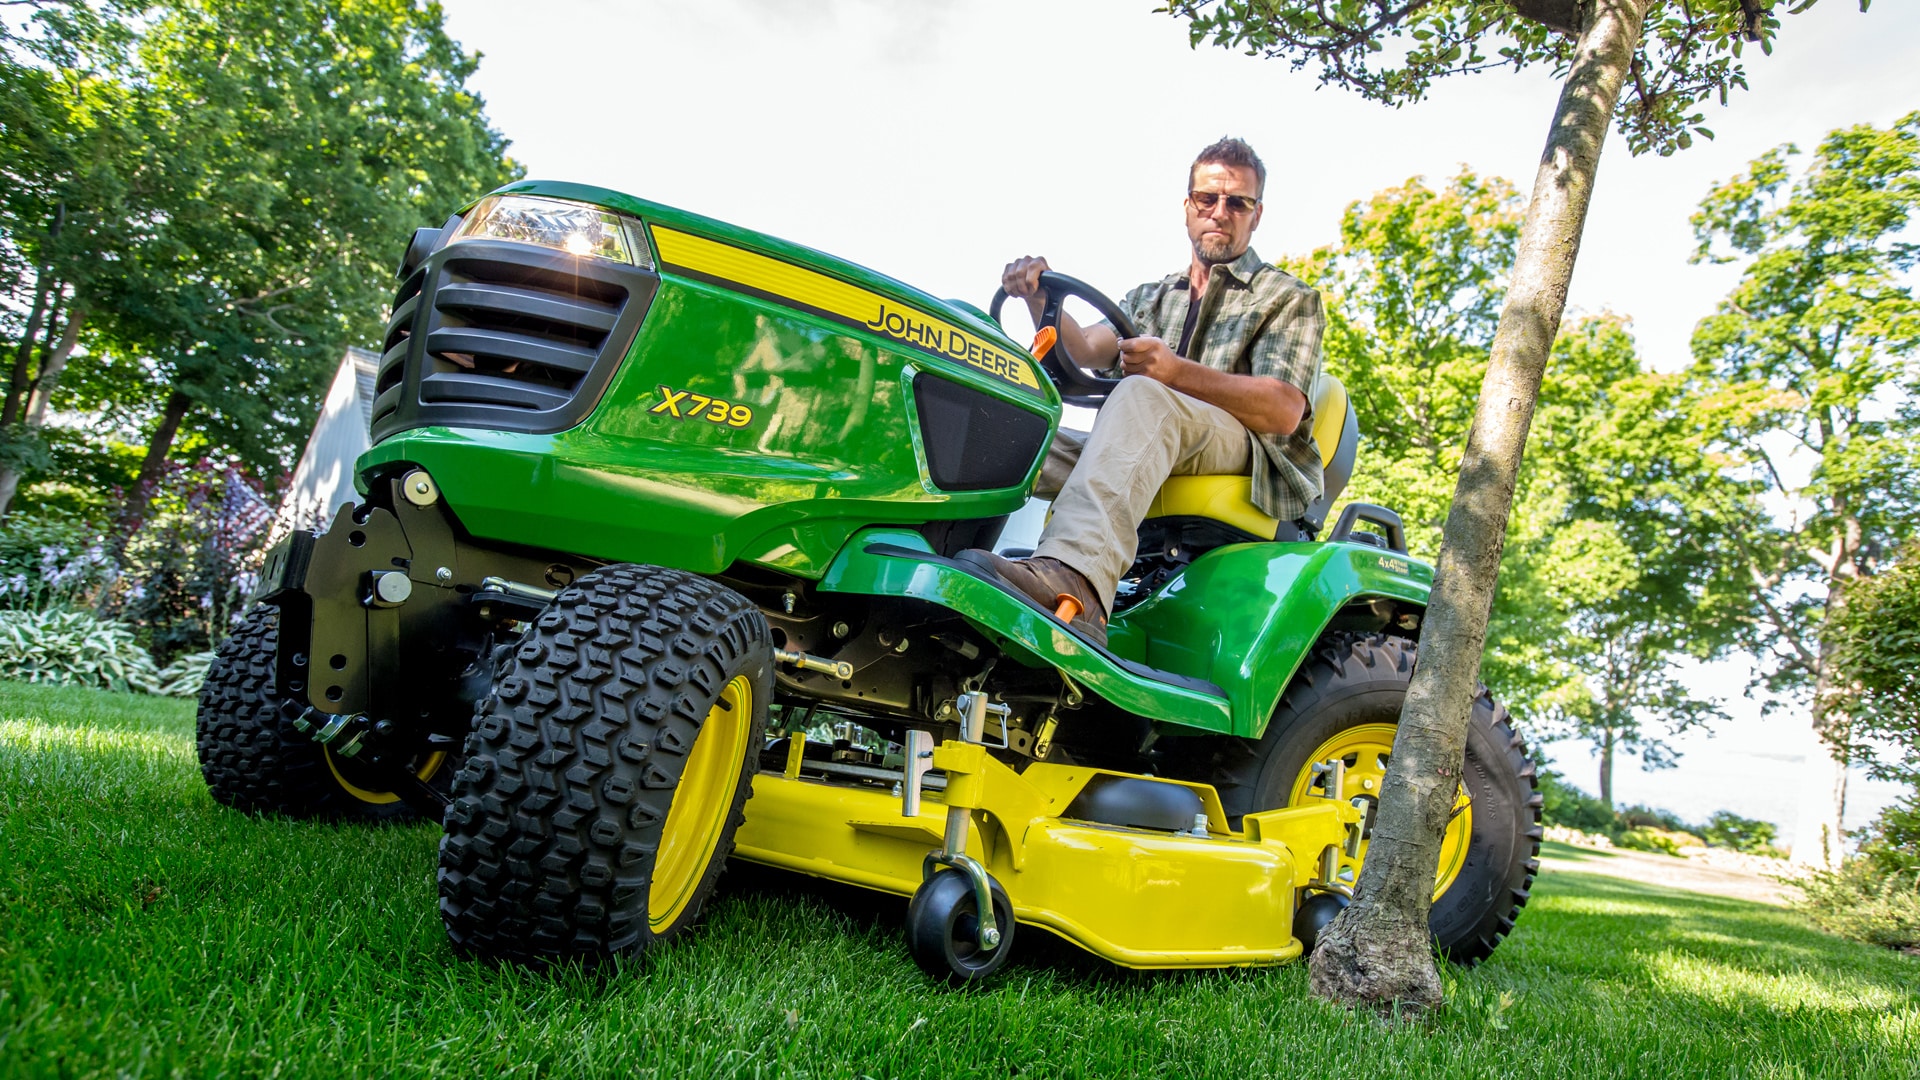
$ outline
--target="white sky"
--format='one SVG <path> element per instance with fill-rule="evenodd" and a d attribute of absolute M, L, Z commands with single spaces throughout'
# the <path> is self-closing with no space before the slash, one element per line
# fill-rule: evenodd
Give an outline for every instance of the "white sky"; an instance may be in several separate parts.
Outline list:
<path fill-rule="evenodd" d="M 1440 85 L 1428 102 L 1393 111 L 1288 71 L 1285 64 L 1187 44 L 1185 23 L 1153 12 L 1154 0 L 711 0 L 676 2 L 446 0 L 452 35 L 485 56 L 474 83 L 531 176 L 598 183 L 824 249 L 941 294 L 985 304 L 1009 258 L 1033 253 L 1113 294 L 1186 264 L 1179 204 L 1191 155 L 1223 133 L 1247 138 L 1269 164 L 1268 209 L 1254 246 L 1269 259 L 1333 242 L 1344 206 L 1416 175 L 1440 181 L 1464 164 L 1528 190 L 1559 87 L 1545 73 L 1485 74 Z M 1884 0 L 1863 16 L 1852 0 L 1827 0 L 1806 14 L 1788 17 L 1773 57 L 1749 54 L 1750 90 L 1706 111 L 1718 138 L 1670 158 L 1630 158 L 1616 131 L 1603 159 L 1571 299 L 1576 308 L 1631 314 L 1644 356 L 1661 369 L 1686 363 L 1690 331 L 1738 277 L 1735 268 L 1690 265 L 1689 215 L 1709 187 L 1781 141 L 1810 146 L 1834 126 L 1889 122 L 1920 104 L 1920 4 Z M 1719 666 L 1700 680 L 1738 713 L 1710 742 L 1693 738 L 1678 770 L 1646 775 L 1629 762 L 1616 770 L 1618 798 L 1660 804 L 1697 819 L 1722 806 L 1793 829 L 1791 791 L 1801 784 L 1802 717 L 1762 719 L 1744 692 L 1744 667 Z M 1561 769 L 1592 790 L 1594 768 L 1577 746 L 1551 748 Z M 1855 784 L 1853 806 L 1864 815 L 1892 796 L 1885 787 Z"/>

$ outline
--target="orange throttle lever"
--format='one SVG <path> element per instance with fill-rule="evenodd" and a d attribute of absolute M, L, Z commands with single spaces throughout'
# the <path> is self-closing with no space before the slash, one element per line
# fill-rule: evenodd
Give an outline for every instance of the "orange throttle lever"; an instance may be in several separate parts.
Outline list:
<path fill-rule="evenodd" d="M 1058 334 L 1056 328 L 1052 326 L 1041 327 L 1037 333 L 1030 347 L 1029 351 L 1036 360 L 1043 360 L 1058 341 Z"/>

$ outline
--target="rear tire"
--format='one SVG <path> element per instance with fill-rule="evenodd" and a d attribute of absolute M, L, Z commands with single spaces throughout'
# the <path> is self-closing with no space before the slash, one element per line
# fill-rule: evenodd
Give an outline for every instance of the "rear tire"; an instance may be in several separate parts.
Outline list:
<path fill-rule="evenodd" d="M 492 693 L 481 704 L 445 822 L 438 873 L 442 918 L 454 945 L 477 953 L 521 959 L 583 957 L 638 952 L 691 926 L 730 854 L 761 748 L 772 689 L 772 648 L 764 616 L 740 594 L 696 575 L 656 567 L 617 565 L 598 569 L 562 592 L 515 647 L 502 653 Z"/>
<path fill-rule="evenodd" d="M 246 614 L 240 626 L 220 646 L 200 692 L 196 726 L 196 746 L 204 778 L 215 801 L 238 810 L 300 818 L 336 818 L 386 822 L 416 819 L 420 815 L 395 795 L 363 779 L 355 762 L 334 760 L 324 748 L 291 726 L 290 719 L 302 707 L 279 693 L 275 684 L 279 608 L 258 604 Z M 420 761 L 419 776 L 443 784 L 452 771 L 443 753 Z"/>
<path fill-rule="evenodd" d="M 1310 766 L 1323 753 L 1342 756 L 1350 763 L 1343 799 L 1373 798 L 1413 670 L 1417 648 L 1409 640 L 1377 634 L 1336 634 L 1322 641 L 1289 685 L 1262 740 L 1235 742 L 1216 758 L 1216 784 L 1231 817 L 1324 798 L 1324 785 L 1310 785 Z M 1470 965 L 1484 959 L 1513 927 L 1539 865 L 1541 795 L 1535 791 L 1535 769 L 1507 713 L 1483 687 L 1475 701 L 1467 739 L 1463 785 L 1468 800 L 1443 841 L 1442 862 L 1429 921 L 1437 949 L 1455 963 Z"/>

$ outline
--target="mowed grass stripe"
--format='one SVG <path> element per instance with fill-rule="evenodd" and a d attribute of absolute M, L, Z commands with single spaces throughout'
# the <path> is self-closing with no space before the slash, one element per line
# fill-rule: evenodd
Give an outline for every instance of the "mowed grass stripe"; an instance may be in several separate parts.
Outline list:
<path fill-rule="evenodd" d="M 1543 877 L 1516 935 L 1477 970 L 1448 970 L 1450 1007 L 1424 1024 L 1388 1027 L 1312 1001 L 1304 968 L 1140 976 L 1108 967 L 1028 927 L 1007 975 L 981 992 L 935 988 L 907 961 L 898 931 L 904 903 L 736 867 L 696 936 L 647 958 L 585 969 L 499 966 L 454 956 L 434 910 L 435 826 L 369 828 L 251 818 L 213 805 L 197 775 L 190 703 L 0 683 L 0 1076 L 630 1076 L 1249 1077 L 1253 1076 L 1914 1077 L 1920 1056 L 1920 960 L 1824 937 L 1790 911 L 1569 872 Z"/>

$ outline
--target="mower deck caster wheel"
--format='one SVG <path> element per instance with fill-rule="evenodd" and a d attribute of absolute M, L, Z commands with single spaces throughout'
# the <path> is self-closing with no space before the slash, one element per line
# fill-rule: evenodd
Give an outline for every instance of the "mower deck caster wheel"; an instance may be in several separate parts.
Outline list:
<path fill-rule="evenodd" d="M 992 911 L 999 937 L 993 948 L 983 948 L 978 939 L 978 906 L 973 885 L 967 874 L 955 869 L 943 869 L 924 882 L 911 898 L 907 918 L 907 945 L 914 961 L 933 979 L 964 983 L 986 979 L 1002 967 L 1010 953 L 1016 925 L 1009 898 L 999 882 L 990 880 Z"/>
<path fill-rule="evenodd" d="M 1294 934 L 1302 943 L 1302 956 L 1311 956 L 1321 934 L 1331 923 L 1336 916 L 1350 904 L 1348 898 L 1338 893 L 1322 892 L 1313 895 L 1302 902 L 1296 912 L 1294 923 Z"/>

